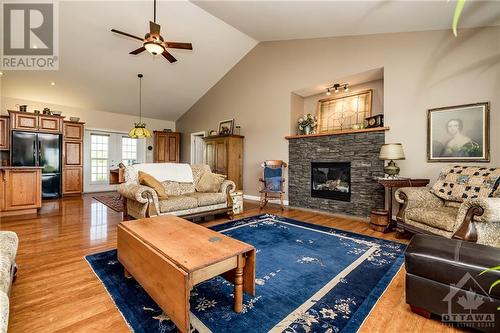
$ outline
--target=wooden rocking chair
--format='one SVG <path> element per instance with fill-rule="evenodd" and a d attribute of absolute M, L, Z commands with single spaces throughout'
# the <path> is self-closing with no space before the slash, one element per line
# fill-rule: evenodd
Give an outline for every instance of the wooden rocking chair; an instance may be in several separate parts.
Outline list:
<path fill-rule="evenodd" d="M 260 189 L 260 209 L 264 208 L 267 204 L 269 199 L 279 199 L 281 204 L 281 209 L 284 210 L 283 200 L 284 192 L 285 194 L 284 188 L 285 176 L 284 178 L 285 170 L 288 164 L 280 160 L 267 160 L 260 165 L 263 169 L 263 177 L 259 179 L 261 184 Z"/>

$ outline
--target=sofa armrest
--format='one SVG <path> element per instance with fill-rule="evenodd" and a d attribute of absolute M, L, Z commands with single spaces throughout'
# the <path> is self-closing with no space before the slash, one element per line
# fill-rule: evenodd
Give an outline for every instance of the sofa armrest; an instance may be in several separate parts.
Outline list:
<path fill-rule="evenodd" d="M 412 208 L 420 207 L 427 208 L 431 208 L 440 207 L 444 205 L 444 201 L 430 192 L 429 188 L 425 187 L 405 187 L 403 188 L 399 188 L 395 193 L 395 197 L 398 203 L 405 205 L 405 209 Z"/>
<path fill-rule="evenodd" d="M 236 190 L 236 186 L 234 182 L 229 180 L 224 180 L 222 184 L 221 185 L 219 192 L 222 193 L 226 193 L 228 196 L 229 194 L 229 193 L 233 192 Z"/>
<path fill-rule="evenodd" d="M 458 212 L 455 224 L 453 238 L 469 241 L 476 242 L 478 241 L 478 231 L 476 227 L 476 223 L 500 223 L 500 198 L 476 198 L 474 199 L 469 199 L 464 201 L 461 205 Z"/>
<path fill-rule="evenodd" d="M 476 214 L 474 214 L 474 222 L 500 222 L 500 198 L 489 198 L 478 198 L 465 200 L 461 205 L 457 217 L 457 221 L 463 221 L 467 214 L 471 210 L 476 210 Z"/>
<path fill-rule="evenodd" d="M 140 203 L 148 203 L 148 196 L 151 196 L 156 205 L 158 202 L 158 195 L 154 189 L 144 185 L 126 183 L 124 184 L 120 184 L 118 188 L 118 193 L 124 197 L 128 199 L 134 200 Z"/>

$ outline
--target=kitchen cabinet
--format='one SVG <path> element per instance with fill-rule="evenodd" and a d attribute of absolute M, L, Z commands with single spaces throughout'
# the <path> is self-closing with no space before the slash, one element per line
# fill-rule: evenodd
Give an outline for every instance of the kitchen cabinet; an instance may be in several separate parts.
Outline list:
<path fill-rule="evenodd" d="M 63 155 L 62 178 L 62 189 L 63 195 L 81 195 L 83 192 L 83 167 L 84 123 L 80 122 L 63 121 Z"/>
<path fill-rule="evenodd" d="M 0 116 L 0 150 L 9 150 L 10 148 L 10 128 L 9 126 L 10 122 L 10 118 L 7 116 Z"/>
<path fill-rule="evenodd" d="M 35 214 L 42 204 L 41 181 L 41 167 L 0 167 L 0 216 L 5 216 L 25 214 Z"/>
<path fill-rule="evenodd" d="M 62 126 L 64 117 L 60 116 L 39 114 L 9 110 L 10 120 L 12 130 L 19 130 L 37 132 L 58 133 L 62 133 Z"/>

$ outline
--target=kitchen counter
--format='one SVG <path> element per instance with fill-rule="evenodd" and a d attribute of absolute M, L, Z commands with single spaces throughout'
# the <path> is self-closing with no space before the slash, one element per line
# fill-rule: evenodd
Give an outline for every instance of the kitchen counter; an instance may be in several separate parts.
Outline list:
<path fill-rule="evenodd" d="M 26 170 L 33 169 L 41 169 L 44 167 L 38 166 L 0 166 L 0 170 L 18 169 L 28 169 Z"/>
<path fill-rule="evenodd" d="M 26 167 L 2 166 L 0 169 L 0 217 L 27 214 L 36 214 L 38 209 L 42 207 L 42 167 Z"/>

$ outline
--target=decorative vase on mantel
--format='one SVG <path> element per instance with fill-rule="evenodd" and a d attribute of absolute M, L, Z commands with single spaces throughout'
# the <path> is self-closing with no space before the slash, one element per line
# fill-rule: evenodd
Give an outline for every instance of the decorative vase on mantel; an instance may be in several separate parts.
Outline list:
<path fill-rule="evenodd" d="M 307 135 L 312 134 L 313 130 L 311 126 L 305 126 L 303 132 L 304 135 Z"/>

